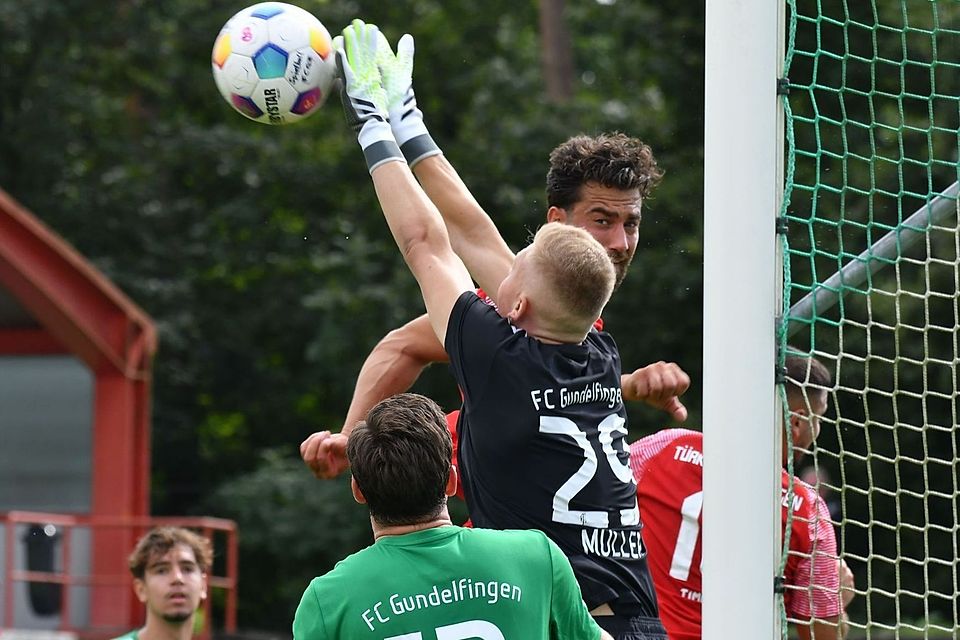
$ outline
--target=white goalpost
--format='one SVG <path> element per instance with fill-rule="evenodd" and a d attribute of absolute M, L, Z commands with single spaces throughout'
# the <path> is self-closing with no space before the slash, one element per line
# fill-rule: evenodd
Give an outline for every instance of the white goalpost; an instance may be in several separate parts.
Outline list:
<path fill-rule="evenodd" d="M 703 402 L 704 463 L 703 532 L 703 640 L 727 640 L 731 638 L 780 638 L 780 626 L 773 583 L 779 567 L 780 413 L 775 388 L 777 309 L 781 308 L 781 273 L 775 224 L 780 206 L 783 120 L 776 88 L 783 48 L 783 12 L 780 3 L 763 0 L 710 0 L 706 6 L 704 267 Z"/>
<path fill-rule="evenodd" d="M 837 611 L 837 596 L 846 596 L 847 640 L 960 638 L 960 189 L 960 3 L 953 1 L 862 0 L 709 0 L 706 7 L 703 400 L 704 464 L 702 602 L 704 640 L 786 638 L 782 623 L 807 625 L 812 614 L 792 600 L 786 608 L 773 583 L 782 566 L 780 500 L 782 411 L 775 375 L 779 344 L 816 357 L 834 378 L 818 436 L 793 473 L 808 480 L 829 508 L 829 519 L 812 520 L 836 533 L 836 558 L 846 561 L 855 587 L 825 586 L 827 570 L 789 593 L 807 597 L 811 610 L 819 588 L 821 611 Z M 814 549 L 804 557 L 824 559 Z"/>

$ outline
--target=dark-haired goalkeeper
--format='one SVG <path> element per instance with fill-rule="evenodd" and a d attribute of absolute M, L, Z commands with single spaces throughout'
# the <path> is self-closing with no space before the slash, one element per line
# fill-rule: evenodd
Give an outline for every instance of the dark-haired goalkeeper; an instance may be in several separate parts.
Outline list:
<path fill-rule="evenodd" d="M 610 336 L 592 328 L 615 287 L 615 269 L 603 246 L 585 230 L 552 222 L 541 227 L 530 245 L 514 256 L 485 213 L 465 220 L 447 217 L 446 224 L 470 229 L 455 254 L 442 217 L 410 171 L 391 128 L 387 99 L 377 62 L 377 28 L 358 21 L 344 31 L 337 57 L 344 76 L 343 96 L 349 121 L 354 125 L 386 219 L 403 256 L 420 285 L 431 326 L 444 345 L 465 400 L 460 420 L 460 463 L 465 475 L 467 504 L 476 527 L 500 529 L 540 529 L 558 545 L 570 561 L 586 603 L 600 625 L 622 640 L 646 640 L 666 637 L 657 617 L 656 601 L 645 560 L 635 488 L 629 467 L 618 348 Z M 403 141 L 406 151 L 418 154 L 417 145 L 430 145 L 428 137 Z M 473 280 L 491 297 L 496 306 L 488 305 L 476 295 Z M 412 52 L 412 38 L 404 36 L 399 49 Z"/>

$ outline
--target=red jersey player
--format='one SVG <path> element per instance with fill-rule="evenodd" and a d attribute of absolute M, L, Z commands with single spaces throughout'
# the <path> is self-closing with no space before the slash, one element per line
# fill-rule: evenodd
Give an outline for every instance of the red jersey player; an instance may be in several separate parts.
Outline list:
<path fill-rule="evenodd" d="M 637 485 L 644 541 L 648 548 L 648 563 L 656 588 L 661 618 L 671 640 L 693 640 L 701 638 L 701 583 L 702 472 L 703 458 L 701 433 L 683 429 L 668 429 L 639 440 L 631 446 L 631 466 Z M 800 638 L 810 638 L 811 627 L 817 638 L 835 637 L 844 611 L 841 603 L 836 541 L 827 507 L 813 488 L 794 477 L 792 501 L 787 501 L 790 476 L 782 471 L 782 523 L 786 526 L 789 508 L 793 511 L 787 564 L 785 570 L 785 605 L 788 618 L 797 623 Z M 798 452 L 809 449 L 819 431 L 819 416 L 826 411 L 826 388 L 830 383 L 829 372 L 816 360 L 791 356 L 787 358 L 788 387 L 793 445 Z M 806 392 L 794 381 L 803 381 L 811 385 Z"/>

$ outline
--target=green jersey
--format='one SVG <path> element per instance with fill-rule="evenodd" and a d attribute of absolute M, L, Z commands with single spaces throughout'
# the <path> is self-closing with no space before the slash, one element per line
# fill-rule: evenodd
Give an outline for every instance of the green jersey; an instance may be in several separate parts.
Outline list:
<path fill-rule="evenodd" d="M 328 574 L 314 579 L 305 591 L 292 624 L 294 640 L 469 640 L 598 640 L 601 631 L 587 611 L 569 562 L 558 547 L 539 531 L 498 531 L 445 526 L 403 535 L 382 537 L 373 545 L 339 562 Z"/>
<path fill-rule="evenodd" d="M 113 639 L 114 640 L 138 640 L 138 635 L 139 629 L 133 630 L 123 635 Z"/>

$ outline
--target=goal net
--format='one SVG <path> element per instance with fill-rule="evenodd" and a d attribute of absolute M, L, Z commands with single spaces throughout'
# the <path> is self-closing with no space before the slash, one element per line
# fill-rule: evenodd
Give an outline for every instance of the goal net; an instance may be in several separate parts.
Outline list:
<path fill-rule="evenodd" d="M 958 238 L 958 155 L 960 118 L 960 3 L 953 0 L 787 0 L 787 34 L 782 103 L 786 113 L 786 180 L 781 215 L 784 252 L 784 311 L 779 342 L 818 357 L 832 372 L 835 383 L 819 440 L 795 473 L 814 481 L 830 507 L 840 553 L 854 572 L 857 596 L 848 608 L 851 638 L 955 638 L 960 630 L 958 471 L 960 448 L 958 405 L 960 245 Z"/>

